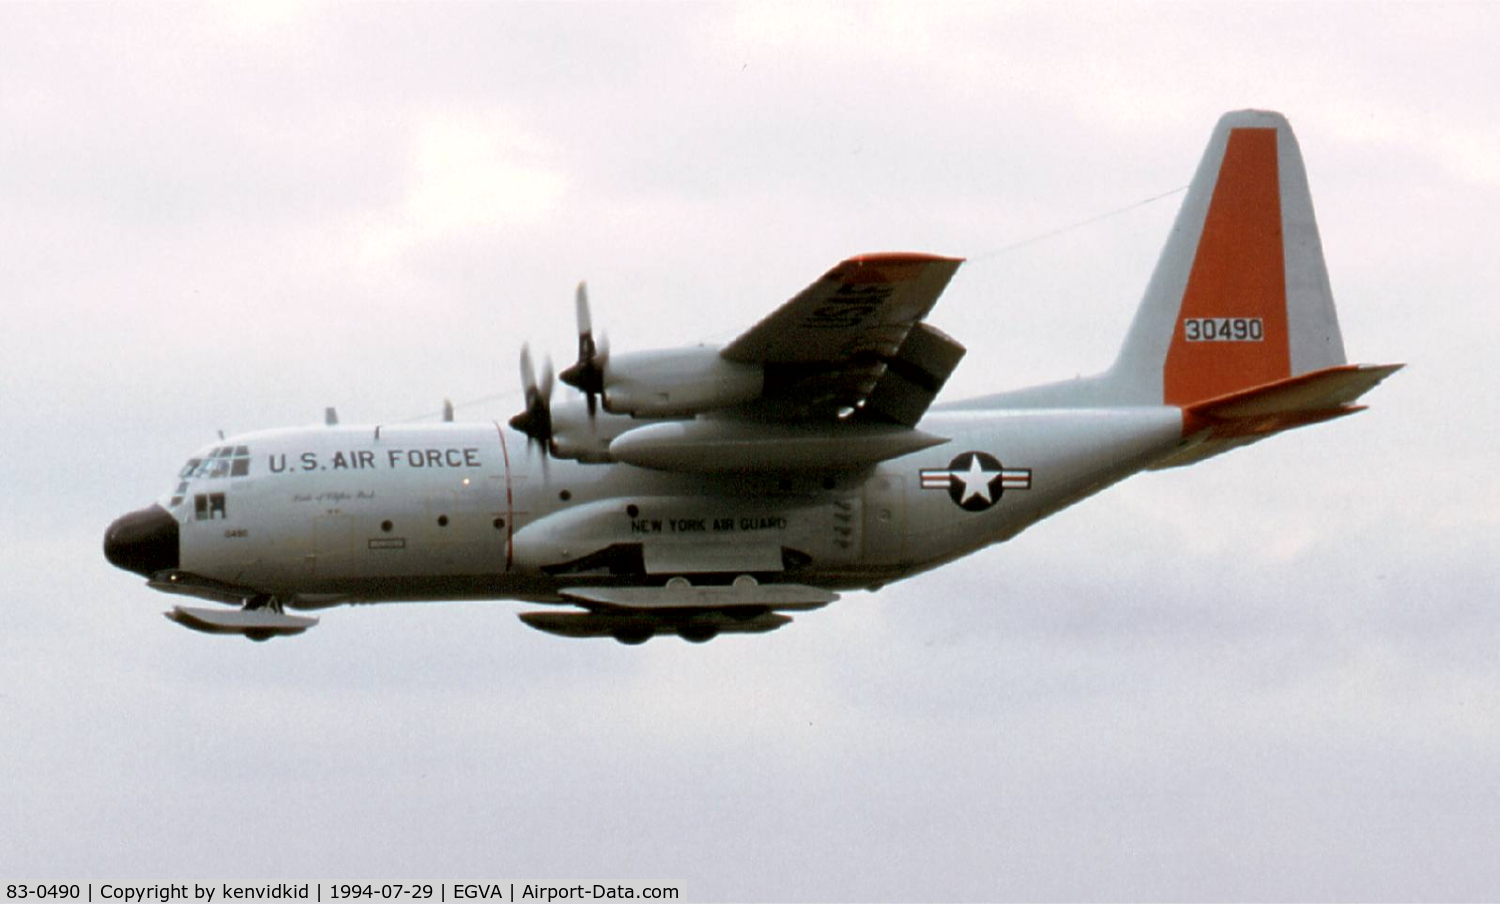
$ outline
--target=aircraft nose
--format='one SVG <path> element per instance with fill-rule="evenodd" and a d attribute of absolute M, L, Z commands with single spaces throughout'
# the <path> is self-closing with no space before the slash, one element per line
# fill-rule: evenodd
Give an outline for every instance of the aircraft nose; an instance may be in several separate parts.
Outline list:
<path fill-rule="evenodd" d="M 178 568 L 179 562 L 179 532 L 177 520 L 160 505 L 153 506 L 131 512 L 115 520 L 107 529 L 104 540 L 104 551 L 106 559 L 117 567 L 148 577 L 156 572 Z"/>

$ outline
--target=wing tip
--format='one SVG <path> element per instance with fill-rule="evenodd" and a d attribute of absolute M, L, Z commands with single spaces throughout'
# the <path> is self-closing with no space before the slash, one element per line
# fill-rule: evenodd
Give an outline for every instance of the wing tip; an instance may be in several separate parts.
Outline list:
<path fill-rule="evenodd" d="M 922 264 L 945 263 L 960 264 L 964 262 L 964 258 L 920 252 L 874 252 L 852 256 L 843 263 L 862 265 L 885 264 Z"/>

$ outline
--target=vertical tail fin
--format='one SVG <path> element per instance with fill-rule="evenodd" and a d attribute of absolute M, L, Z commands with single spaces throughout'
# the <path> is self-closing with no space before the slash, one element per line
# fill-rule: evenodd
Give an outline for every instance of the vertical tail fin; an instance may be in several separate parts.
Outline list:
<path fill-rule="evenodd" d="M 1300 150 L 1286 118 L 1275 112 L 1240 111 L 1225 114 L 1216 125 L 1115 363 L 1103 374 L 986 396 L 960 406 L 994 408 L 1173 406 L 1182 410 L 1185 445 L 1154 467 L 1184 465 L 1281 431 L 1355 413 L 1359 397 L 1402 366 L 1347 364 Z"/>
<path fill-rule="evenodd" d="M 1284 116 L 1273 112 L 1241 111 L 1227 114 L 1217 123 L 1115 365 L 1104 378 L 1115 396 L 1136 403 L 1186 406 L 1344 364 L 1346 360 L 1299 146 Z"/>

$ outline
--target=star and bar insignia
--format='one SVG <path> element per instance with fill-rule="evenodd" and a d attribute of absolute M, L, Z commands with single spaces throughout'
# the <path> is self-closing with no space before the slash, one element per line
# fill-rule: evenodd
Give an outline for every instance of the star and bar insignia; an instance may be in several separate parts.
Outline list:
<path fill-rule="evenodd" d="M 1032 470 L 1024 468 L 1006 468 L 994 457 L 984 452 L 970 451 L 955 457 L 946 469 L 940 468 L 924 469 L 919 470 L 921 488 L 947 490 L 951 499 L 964 510 L 974 512 L 986 510 L 999 501 L 1005 490 L 1023 490 L 1031 488 Z"/>

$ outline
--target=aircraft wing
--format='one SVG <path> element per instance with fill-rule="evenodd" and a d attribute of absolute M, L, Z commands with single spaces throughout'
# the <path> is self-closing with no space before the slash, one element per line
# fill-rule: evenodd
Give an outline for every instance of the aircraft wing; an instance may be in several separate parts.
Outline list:
<path fill-rule="evenodd" d="M 821 420 L 848 414 L 851 409 L 863 408 L 892 370 L 896 372 L 880 396 L 902 396 L 885 410 L 869 412 L 870 419 L 914 425 L 963 353 L 963 347 L 937 330 L 921 324 L 963 260 L 917 253 L 870 254 L 845 260 L 719 351 L 725 361 L 762 367 L 766 373 L 759 415 L 772 419 Z M 891 392 L 899 384 L 912 384 L 929 391 L 925 402 L 914 401 L 909 392 Z"/>
<path fill-rule="evenodd" d="M 580 360 L 562 372 L 562 380 L 583 392 L 590 404 L 551 409 L 549 375 L 538 382 L 526 351 L 521 358 L 528 407 L 510 423 L 558 457 L 593 462 L 615 461 L 659 470 L 696 472 L 861 467 L 946 441 L 914 428 L 965 353 L 963 346 L 924 321 L 961 263 L 961 259 L 914 253 L 882 253 L 845 259 L 725 347 L 701 346 L 607 355 L 594 343 L 585 294 L 578 294 Z M 599 417 L 592 405 L 597 393 L 607 417 Z"/>

